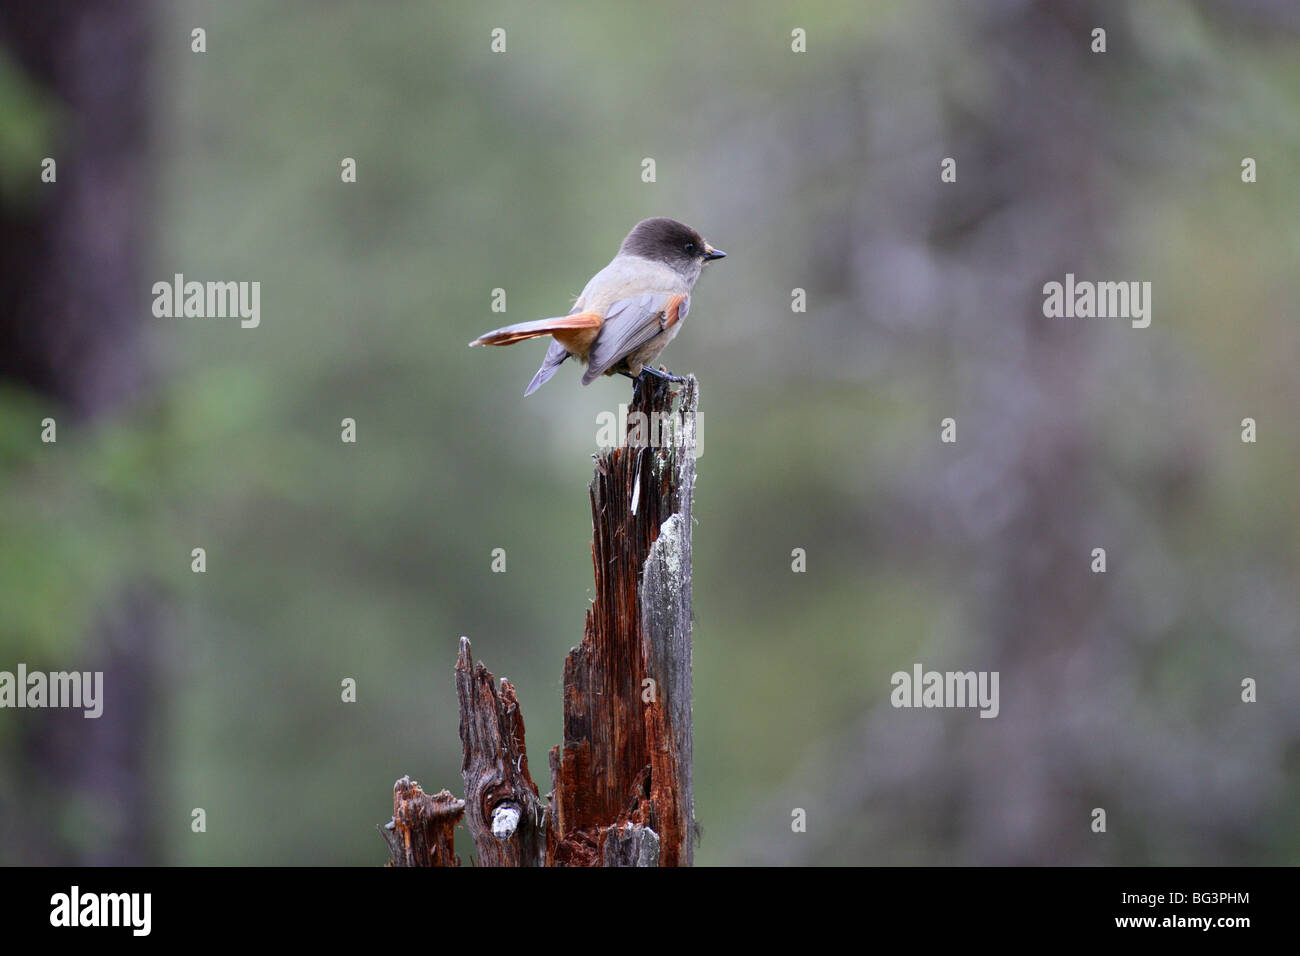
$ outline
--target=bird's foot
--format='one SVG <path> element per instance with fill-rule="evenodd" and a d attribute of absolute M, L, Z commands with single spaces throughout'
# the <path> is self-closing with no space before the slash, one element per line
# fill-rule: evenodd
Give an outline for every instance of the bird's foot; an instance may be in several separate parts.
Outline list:
<path fill-rule="evenodd" d="M 642 404 L 643 391 L 653 378 L 663 382 L 678 383 L 684 383 L 686 378 L 674 375 L 664 370 L 655 368 L 644 364 L 639 375 L 633 375 L 627 371 L 620 371 L 619 373 L 631 379 L 633 383 L 632 407 L 636 407 Z"/>
<path fill-rule="evenodd" d="M 657 369 L 645 364 L 642 369 L 642 374 L 649 375 L 664 380 L 676 383 L 685 383 L 686 377 L 677 376 L 663 369 Z"/>

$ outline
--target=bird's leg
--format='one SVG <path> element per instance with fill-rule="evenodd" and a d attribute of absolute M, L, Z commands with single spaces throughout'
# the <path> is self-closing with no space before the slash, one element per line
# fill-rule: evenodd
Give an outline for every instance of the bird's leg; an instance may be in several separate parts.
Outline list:
<path fill-rule="evenodd" d="M 640 401 L 641 388 L 643 383 L 643 378 L 639 375 L 632 375 L 629 371 L 621 370 L 617 373 L 627 377 L 632 380 L 632 399 L 629 407 L 636 407 Z"/>
<path fill-rule="evenodd" d="M 664 380 L 676 383 L 682 383 L 686 381 L 686 378 L 675 375 L 669 372 L 654 368 L 649 365 L 645 365 L 642 369 L 642 374 L 649 375 Z"/>

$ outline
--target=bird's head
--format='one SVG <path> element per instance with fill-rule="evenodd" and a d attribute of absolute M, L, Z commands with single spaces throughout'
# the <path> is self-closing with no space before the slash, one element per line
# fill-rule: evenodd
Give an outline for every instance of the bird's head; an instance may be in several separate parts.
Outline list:
<path fill-rule="evenodd" d="M 680 273 L 692 283 L 697 279 L 705 263 L 726 257 L 726 253 L 713 247 L 696 231 L 683 223 L 669 218 L 658 217 L 643 220 L 635 226 L 622 243 L 620 253 L 664 263 Z"/>

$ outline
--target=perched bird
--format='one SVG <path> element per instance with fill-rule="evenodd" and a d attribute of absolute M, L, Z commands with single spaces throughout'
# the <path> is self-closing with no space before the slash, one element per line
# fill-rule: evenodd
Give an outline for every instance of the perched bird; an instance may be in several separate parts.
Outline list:
<path fill-rule="evenodd" d="M 569 315 L 510 325 L 481 335 L 469 346 L 509 344 L 549 334 L 553 339 L 541 366 L 524 393 L 529 396 L 553 376 L 561 364 L 571 355 L 587 365 L 581 384 L 588 385 L 599 376 L 618 373 L 634 379 L 643 373 L 675 381 L 682 379 L 654 368 L 652 363 L 677 334 L 688 312 L 691 292 L 706 262 L 726 257 L 726 253 L 711 246 L 694 229 L 670 218 L 649 218 L 638 223 L 623 241 L 618 253 L 610 263 L 589 280 Z"/>

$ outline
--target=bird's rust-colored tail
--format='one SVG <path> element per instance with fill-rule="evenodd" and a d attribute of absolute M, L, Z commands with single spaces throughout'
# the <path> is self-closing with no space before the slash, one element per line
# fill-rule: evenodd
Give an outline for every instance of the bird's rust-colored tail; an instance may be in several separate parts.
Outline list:
<path fill-rule="evenodd" d="M 541 336 L 559 333 L 556 338 L 568 338 L 563 334 L 583 330 L 596 330 L 602 325 L 602 317 L 595 313 L 577 313 L 569 315 L 514 324 L 485 333 L 475 340 L 469 343 L 470 347 L 487 345 L 498 346 L 510 345 L 516 342 Z"/>

